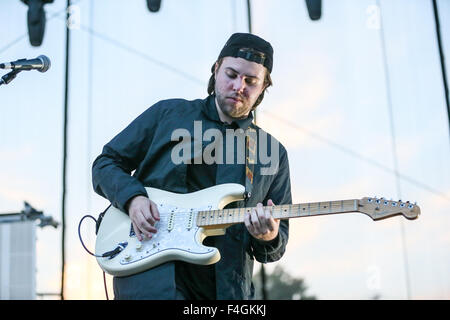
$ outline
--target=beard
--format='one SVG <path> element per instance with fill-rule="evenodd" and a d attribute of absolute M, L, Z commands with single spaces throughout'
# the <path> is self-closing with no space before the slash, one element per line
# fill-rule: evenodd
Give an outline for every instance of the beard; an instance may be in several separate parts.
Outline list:
<path fill-rule="evenodd" d="M 240 95 L 235 95 L 231 94 L 229 95 L 225 95 L 220 92 L 216 91 L 216 97 L 217 103 L 222 112 L 226 115 L 232 118 L 237 119 L 247 118 L 252 108 L 252 103 L 251 105 L 247 98 Z M 238 99 L 240 101 L 234 101 L 230 98 Z"/>

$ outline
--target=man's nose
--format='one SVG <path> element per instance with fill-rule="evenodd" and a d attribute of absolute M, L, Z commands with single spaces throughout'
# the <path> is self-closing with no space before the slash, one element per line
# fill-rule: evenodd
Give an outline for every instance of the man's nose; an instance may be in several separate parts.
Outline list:
<path fill-rule="evenodd" d="M 233 90 L 239 92 L 243 92 L 245 88 L 245 82 L 243 78 L 237 77 L 236 77 L 233 82 Z"/>

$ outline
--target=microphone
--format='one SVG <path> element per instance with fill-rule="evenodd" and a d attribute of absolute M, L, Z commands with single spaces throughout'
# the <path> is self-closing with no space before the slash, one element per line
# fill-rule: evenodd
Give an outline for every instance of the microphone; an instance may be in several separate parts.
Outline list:
<path fill-rule="evenodd" d="M 41 55 L 34 59 L 19 59 L 19 60 L 7 63 L 1 63 L 0 65 L 0 69 L 10 69 L 20 71 L 38 70 L 40 72 L 45 72 L 50 68 L 51 64 L 50 60 L 47 56 L 43 55 Z"/>

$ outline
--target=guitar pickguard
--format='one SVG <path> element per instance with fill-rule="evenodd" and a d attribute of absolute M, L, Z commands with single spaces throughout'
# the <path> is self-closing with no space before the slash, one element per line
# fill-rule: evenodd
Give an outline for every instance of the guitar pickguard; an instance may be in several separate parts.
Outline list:
<path fill-rule="evenodd" d="M 187 254 L 191 256 L 191 259 L 201 260 L 201 256 L 211 252 L 215 249 L 201 245 L 202 237 L 200 228 L 196 226 L 194 222 L 198 211 L 203 210 L 210 210 L 211 206 L 200 208 L 181 208 L 164 204 L 158 204 L 158 210 L 160 214 L 160 219 L 156 224 L 157 231 L 150 239 L 146 238 L 140 242 L 135 235 L 131 222 L 130 225 L 129 244 L 121 255 L 120 264 L 125 265 L 134 263 L 140 260 L 161 254 L 170 250 L 174 254 Z M 200 255 L 196 258 L 193 256 Z"/>

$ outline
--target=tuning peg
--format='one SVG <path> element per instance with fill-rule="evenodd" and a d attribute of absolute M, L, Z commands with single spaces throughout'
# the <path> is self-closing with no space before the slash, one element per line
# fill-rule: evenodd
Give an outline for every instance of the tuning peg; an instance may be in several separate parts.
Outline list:
<path fill-rule="evenodd" d="M 409 202 L 408 208 L 412 209 L 413 208 L 417 205 L 417 202 L 414 202 L 414 204 L 410 203 Z"/>

